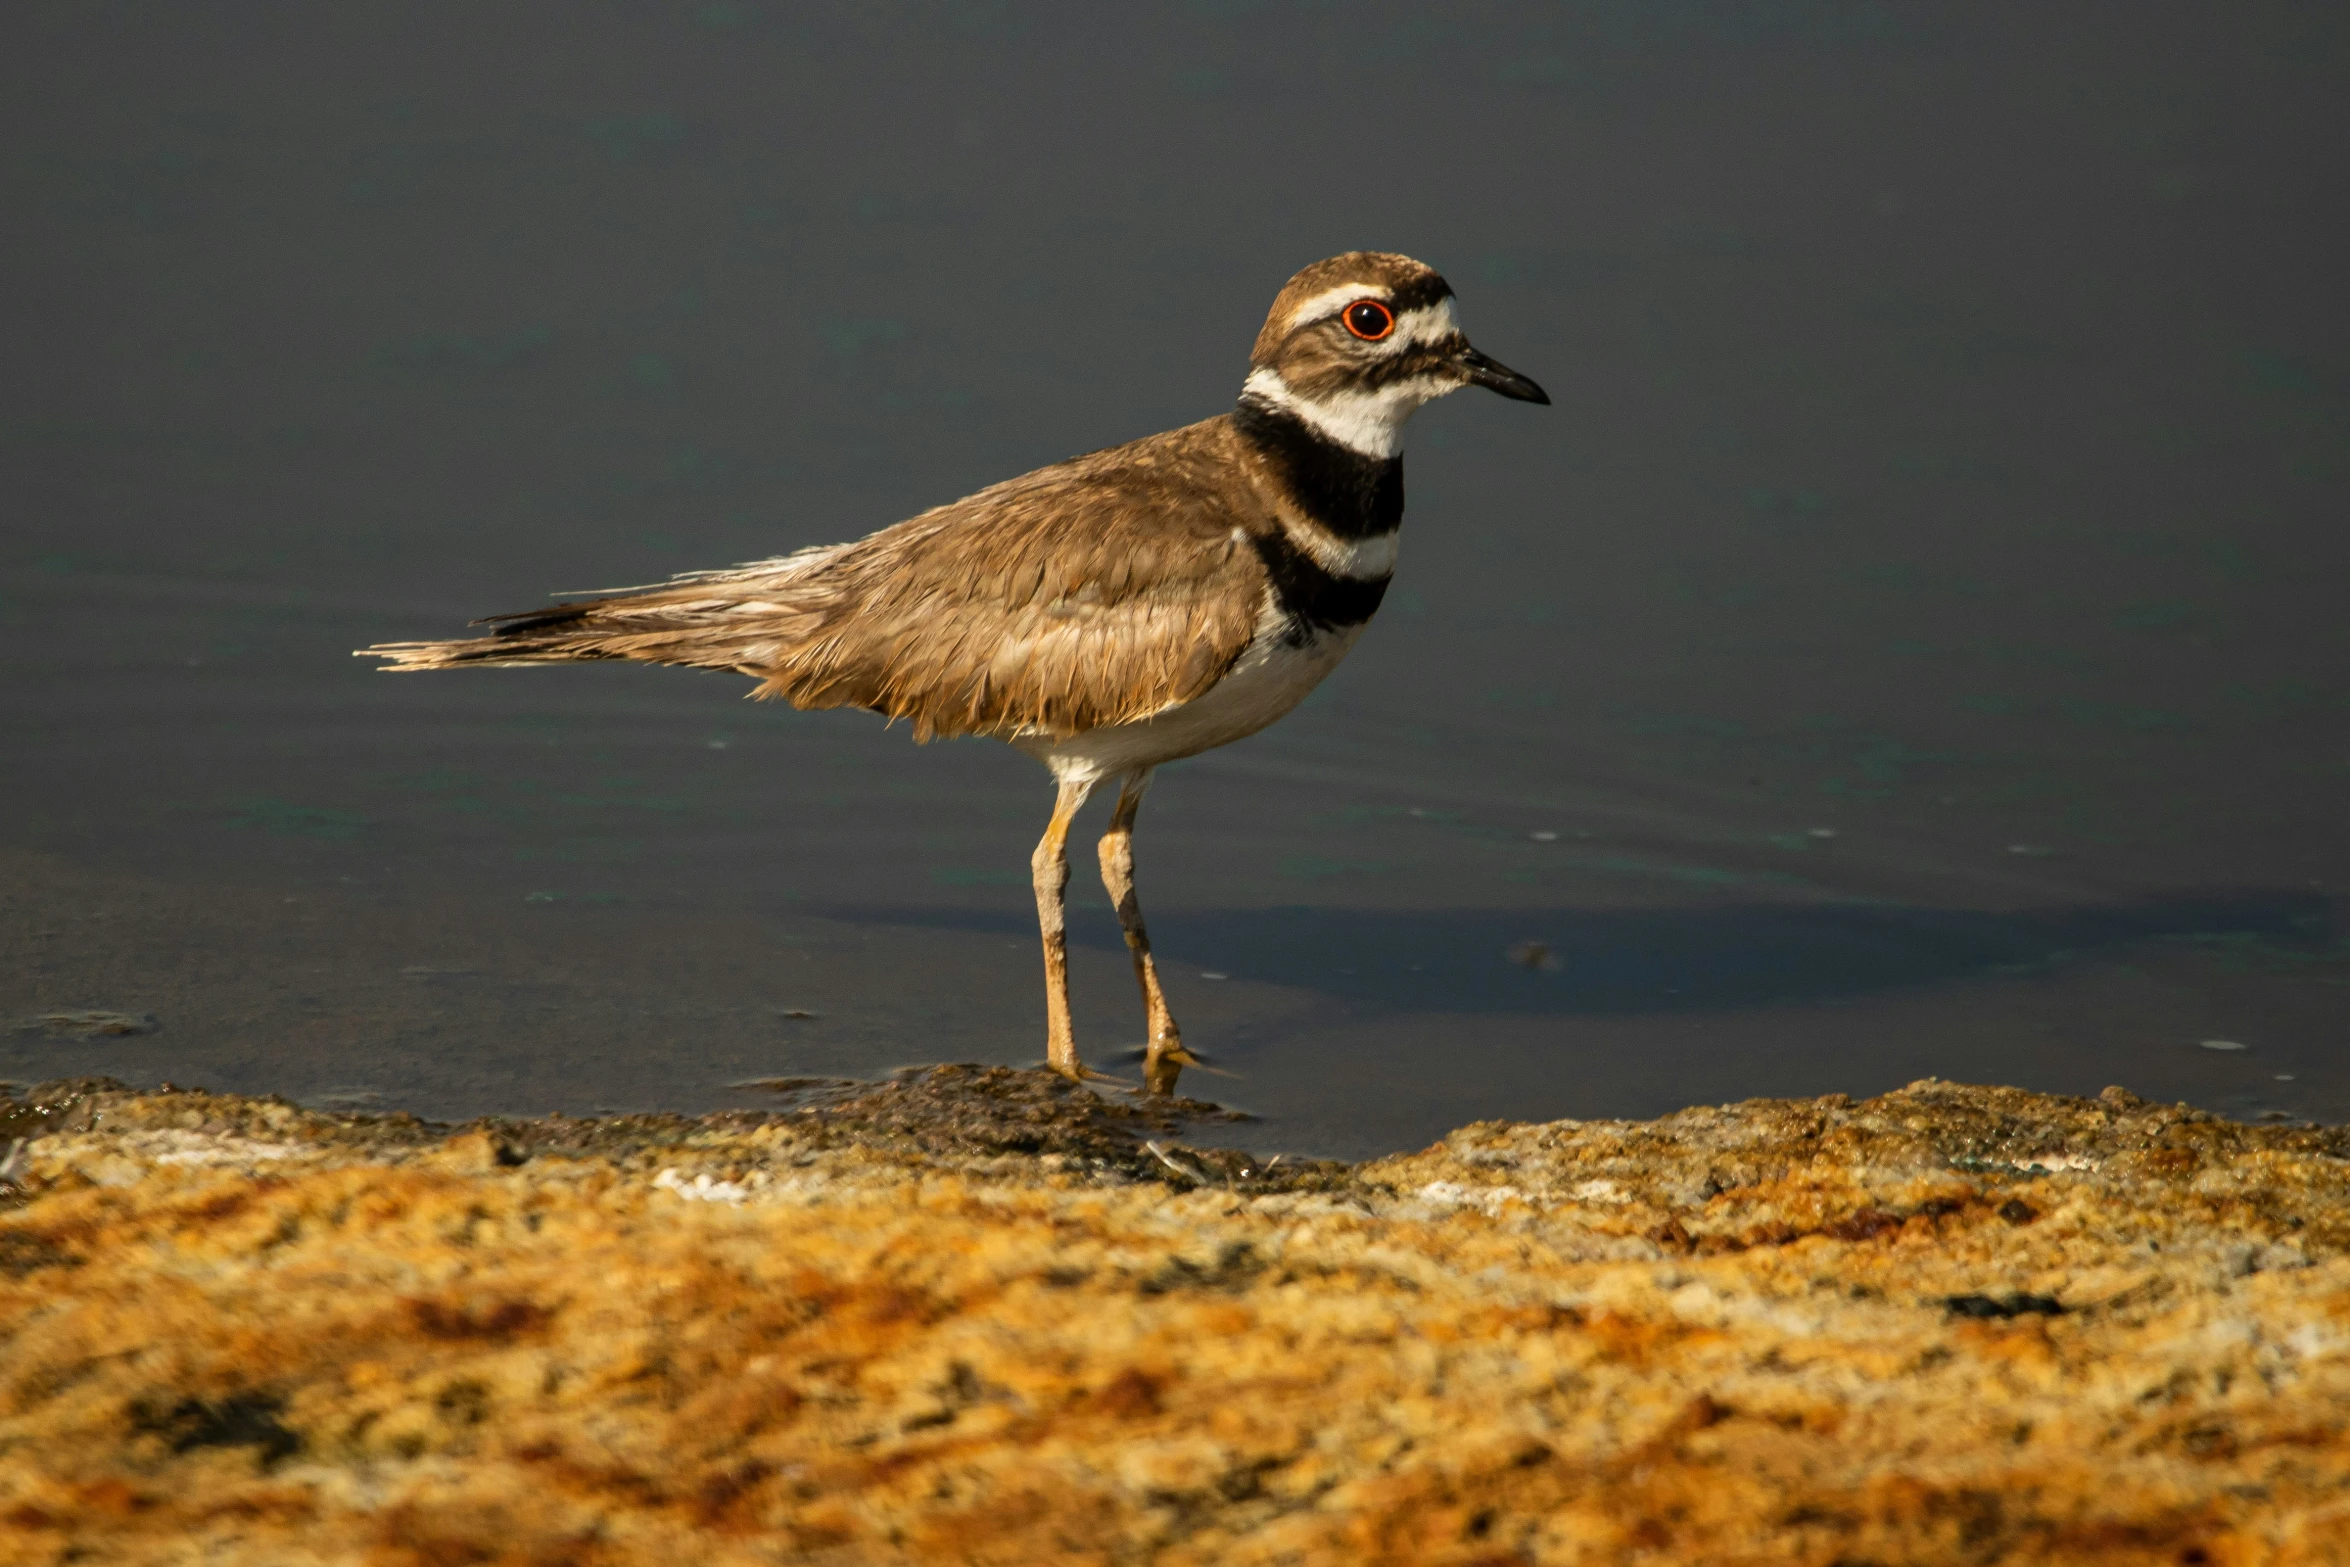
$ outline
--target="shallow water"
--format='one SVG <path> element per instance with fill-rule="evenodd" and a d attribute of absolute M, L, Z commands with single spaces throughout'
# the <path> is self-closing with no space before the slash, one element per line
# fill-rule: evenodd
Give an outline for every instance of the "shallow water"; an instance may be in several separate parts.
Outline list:
<path fill-rule="evenodd" d="M 2236 1113 L 2350 1118 L 2345 543 L 2350 457 L 2342 20 L 2282 3 L 2163 18 L 2130 8 L 1689 4 L 1319 10 L 515 7 L 422 23 L 409 8 L 12 7 L 0 26 L 6 380 L 0 382 L 1 1020 L 85 1007 L 156 1016 L 145 1035 L 0 1038 L 0 1077 L 96 1071 L 435 1113 L 758 1102 L 744 1079 L 1038 1055 L 1042 1015 L 1025 863 L 1050 795 L 1032 762 L 978 742 L 916 748 L 869 717 L 748 707 L 729 677 L 613 667 L 381 679 L 345 655 L 366 641 L 453 633 L 468 616 L 853 535 L 1034 465 L 1226 407 L 1265 303 L 1295 265 L 1358 244 L 1410 250 L 1449 273 L 1479 345 L 1550 387 L 1549 410 L 1466 393 L 1415 423 L 1403 573 L 1370 637 L 1304 710 L 1260 738 L 1164 771 L 1138 837 L 1143 893 L 1188 1038 L 1230 1076 L 1185 1085 L 1260 1111 L 1265 1145 L 1357 1154 L 1418 1142 L 1468 1118 L 1633 1115 L 1758 1093 L 1869 1092 L 1927 1074 L 2085 1092 L 2111 1082 Z M 1080 1042 L 1113 1071 L 1140 1022 L 1106 899 L 1075 917 Z"/>

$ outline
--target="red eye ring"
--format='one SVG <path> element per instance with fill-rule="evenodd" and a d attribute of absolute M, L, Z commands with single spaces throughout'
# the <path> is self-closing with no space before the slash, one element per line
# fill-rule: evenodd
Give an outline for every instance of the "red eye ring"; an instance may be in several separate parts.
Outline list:
<path fill-rule="evenodd" d="M 1351 334 L 1364 341 L 1379 342 L 1391 336 L 1396 328 L 1396 318 L 1391 308 L 1381 301 L 1365 298 L 1351 304 L 1341 313 L 1341 320 Z"/>

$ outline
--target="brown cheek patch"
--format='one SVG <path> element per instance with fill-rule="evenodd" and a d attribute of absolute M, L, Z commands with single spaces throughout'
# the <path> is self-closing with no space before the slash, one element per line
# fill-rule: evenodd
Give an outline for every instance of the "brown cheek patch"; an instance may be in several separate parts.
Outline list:
<path fill-rule="evenodd" d="M 1298 398 L 1320 401 L 1334 394 L 1360 386 L 1366 362 L 1377 353 L 1351 336 L 1334 318 L 1291 338 L 1272 367 Z"/>

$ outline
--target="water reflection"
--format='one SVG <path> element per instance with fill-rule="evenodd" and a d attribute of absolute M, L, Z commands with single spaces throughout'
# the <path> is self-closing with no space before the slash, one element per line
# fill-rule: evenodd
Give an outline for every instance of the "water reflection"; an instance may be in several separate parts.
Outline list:
<path fill-rule="evenodd" d="M 2315 955 L 2329 951 L 2330 904 L 2304 889 L 2138 896 L 2102 905 L 1994 912 L 1867 903 L 1798 907 L 1762 905 L 1668 909 L 1544 908 L 1397 910 L 1326 907 L 1184 909 L 1152 917 L 1154 940 L 1165 959 L 1233 978 L 1306 988 L 1364 1007 L 1458 1014 L 1522 1013 L 1601 1016 L 1824 1003 L 1981 977 L 2043 975 L 2061 964 L 2115 958 L 2166 940 L 2222 945 L 2256 942 Z M 1023 913 L 832 904 L 810 911 L 846 921 L 1030 934 Z M 1071 921 L 1071 941 L 1123 951 L 1116 928 L 1082 916 Z"/>
<path fill-rule="evenodd" d="M 1271 288 L 1310 258 L 1369 244 L 1429 257 L 1459 288 L 1466 324 L 1553 392 L 1555 418 L 1511 422 L 1439 405 L 1415 423 L 1400 574 L 1370 635 L 1308 707 L 1257 739 L 1167 771 L 1137 840 L 1180 1015 L 1276 1142 L 1370 1152 L 1482 1115 L 1626 1115 L 1755 1092 L 1869 1092 L 1927 1072 L 2091 1091 L 2111 1081 L 2244 1114 L 2350 1116 L 2347 787 L 2350 783 L 2350 296 L 2337 167 L 2350 107 L 2315 9 L 2281 0 L 2212 8 L 1536 3 L 1427 8 L 1011 7 L 208 8 L 134 0 L 104 7 L 1 7 L 0 198 L 27 242 L 0 248 L 0 734 L 0 1022 L 92 1011 L 158 1019 L 138 1036 L 0 1033 L 0 1076 L 106 1071 L 432 1112 L 719 1104 L 734 1079 L 1036 1055 L 1041 1028 L 1025 869 L 1049 791 L 1024 759 L 977 746 L 915 750 L 860 717 L 750 710 L 725 678 L 618 669 L 388 680 L 346 657 L 365 642 L 451 634 L 468 616 L 846 538 L 1040 464 L 1227 407 Z M 1077 910 L 1079 1037 L 1110 1060 L 1136 1015 L 1107 909 Z"/>

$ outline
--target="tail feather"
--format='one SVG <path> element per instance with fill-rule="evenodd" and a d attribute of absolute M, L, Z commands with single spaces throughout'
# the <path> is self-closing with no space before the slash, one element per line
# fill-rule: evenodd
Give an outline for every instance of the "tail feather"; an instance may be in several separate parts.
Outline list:
<path fill-rule="evenodd" d="M 574 625 L 587 618 L 602 600 L 584 603 L 563 604 L 539 609 L 481 617 L 469 624 L 494 626 L 499 629 L 491 633 L 491 638 L 511 638 L 560 626 Z"/>
<path fill-rule="evenodd" d="M 356 651 L 355 656 L 381 658 L 388 673 L 468 666 L 503 667 L 615 659 L 733 670 L 764 676 L 780 649 L 822 618 L 828 597 L 807 580 L 812 569 L 839 551 L 834 545 L 724 571 L 688 573 L 660 586 L 621 590 L 590 599 L 486 617 L 472 623 L 493 628 L 484 635 L 458 639 L 381 643 Z"/>

